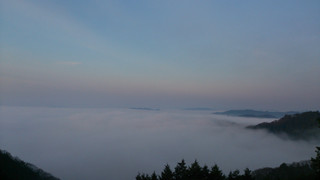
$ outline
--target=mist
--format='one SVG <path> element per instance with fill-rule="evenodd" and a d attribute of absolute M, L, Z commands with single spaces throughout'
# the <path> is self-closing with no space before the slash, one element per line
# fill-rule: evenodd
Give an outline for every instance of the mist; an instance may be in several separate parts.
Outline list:
<path fill-rule="evenodd" d="M 217 164 L 226 174 L 231 170 L 248 168 L 252 169 L 277 166 L 284 162 L 291 162 L 309 159 L 314 155 L 314 150 L 319 141 L 294 141 L 282 139 L 264 131 L 256 131 L 245 129 L 246 125 L 252 125 L 262 122 L 271 121 L 275 119 L 264 119 L 235 117 L 215 115 L 210 111 L 167 110 L 153 111 L 128 109 L 96 108 L 62 108 L 28 107 L 11 107 L 1 106 L 0 111 L 0 148 L 6 150 L 25 161 L 34 164 L 57 177 L 67 180 L 86 179 L 104 179 L 123 180 L 134 179 L 138 172 L 147 173 L 160 172 L 167 162 L 172 168 L 184 158 L 188 165 L 196 159 L 201 163 L 210 166 Z"/>

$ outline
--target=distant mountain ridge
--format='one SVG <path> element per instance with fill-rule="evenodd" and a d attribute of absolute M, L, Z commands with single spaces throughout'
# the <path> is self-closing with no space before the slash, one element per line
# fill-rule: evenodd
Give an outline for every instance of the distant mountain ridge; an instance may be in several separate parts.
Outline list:
<path fill-rule="evenodd" d="M 0 149 L 0 179 L 3 180 L 59 180 L 59 179 L 37 167 L 35 165 L 28 163 L 25 162 L 16 157 L 14 157 L 8 152 Z"/>
<path fill-rule="evenodd" d="M 216 112 L 213 114 L 227 115 L 231 116 L 246 117 L 264 118 L 280 118 L 286 115 L 290 115 L 298 113 L 298 112 L 293 111 L 283 112 L 278 112 L 262 111 L 252 110 L 246 109 L 248 110 L 232 110 L 221 112 Z"/>
<path fill-rule="evenodd" d="M 320 129 L 318 128 L 318 124 L 317 120 L 320 118 L 320 114 L 318 110 L 314 112 L 310 111 L 311 112 L 307 112 L 291 115 L 286 115 L 282 118 L 278 120 L 273 121 L 269 123 L 266 122 L 251 126 L 249 126 L 246 128 L 255 130 L 258 129 L 264 129 L 271 133 L 277 134 L 278 135 L 285 134 L 294 139 L 306 139 L 320 137 Z"/>

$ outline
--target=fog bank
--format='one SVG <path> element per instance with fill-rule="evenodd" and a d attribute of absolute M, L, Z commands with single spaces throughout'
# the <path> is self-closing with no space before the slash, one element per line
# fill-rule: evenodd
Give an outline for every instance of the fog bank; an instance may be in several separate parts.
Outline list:
<path fill-rule="evenodd" d="M 271 121 L 275 119 L 266 119 L 231 117 L 213 114 L 209 111 L 196 111 L 166 110 L 154 111 L 127 109 L 89 109 L 21 107 L 2 107 L 0 109 L 0 148 L 8 151 L 26 161 L 34 164 L 60 178 L 65 180 L 88 179 L 108 179 L 121 180 L 134 179 L 138 172 L 152 173 L 154 169 L 158 174 L 168 162 L 173 169 L 177 162 L 184 158 L 188 164 L 196 159 L 202 164 L 212 165 L 216 163 L 227 173 L 231 170 L 248 168 L 253 169 L 269 166 L 277 166 L 283 162 L 290 162 L 308 159 L 313 156 L 315 147 L 319 142 L 313 141 L 309 142 L 284 140 L 263 131 L 253 131 L 244 129 L 245 126 L 259 123 L 265 121 Z"/>

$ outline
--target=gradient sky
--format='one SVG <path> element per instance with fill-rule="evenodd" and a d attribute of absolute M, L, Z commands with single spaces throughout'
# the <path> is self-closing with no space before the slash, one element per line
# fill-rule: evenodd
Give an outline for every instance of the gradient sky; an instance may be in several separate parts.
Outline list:
<path fill-rule="evenodd" d="M 2 105 L 29 106 L 90 107 L 212 107 L 217 109 L 238 108 L 250 108 L 268 110 L 313 110 L 320 108 L 320 0 L 310 1 L 188 1 L 106 1 L 62 0 L 47 1 L 39 0 L 0 0 L 0 66 L 0 99 Z"/>

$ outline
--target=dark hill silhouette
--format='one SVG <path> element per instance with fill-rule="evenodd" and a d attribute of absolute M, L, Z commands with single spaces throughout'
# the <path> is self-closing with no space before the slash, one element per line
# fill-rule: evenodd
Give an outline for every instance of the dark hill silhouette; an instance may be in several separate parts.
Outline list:
<path fill-rule="evenodd" d="M 285 180 L 311 180 L 315 179 L 315 173 L 311 167 L 311 161 L 300 161 L 302 162 L 298 162 L 290 164 L 282 163 L 279 167 L 273 168 L 264 168 L 258 169 L 252 172 L 252 177 L 256 180 L 280 180 L 278 179 Z"/>
<path fill-rule="evenodd" d="M 46 172 L 32 164 L 28 163 L 25 162 L 16 157 L 13 157 L 10 153 L 3 150 L 0 150 L 0 179 L 3 180 L 59 180 L 59 179 Z"/>
<path fill-rule="evenodd" d="M 285 115 L 289 115 L 299 113 L 297 112 L 292 111 L 284 112 L 275 112 L 265 111 L 247 110 L 228 110 L 230 111 L 220 112 L 216 112 L 213 114 L 227 115 L 231 116 L 246 117 L 264 118 L 280 118 L 284 116 Z"/>
<path fill-rule="evenodd" d="M 252 129 L 264 129 L 271 133 L 278 134 L 276 135 L 286 134 L 289 138 L 296 139 L 303 139 L 318 138 L 320 135 L 320 130 L 318 127 L 317 129 L 318 125 L 317 119 L 320 118 L 320 113 L 317 111 L 313 112 L 309 111 L 311 112 L 306 112 L 298 114 L 290 115 L 286 115 L 282 118 L 278 120 L 267 123 L 268 122 L 261 123 L 257 125 L 252 126 L 248 126 L 247 128 Z"/>

